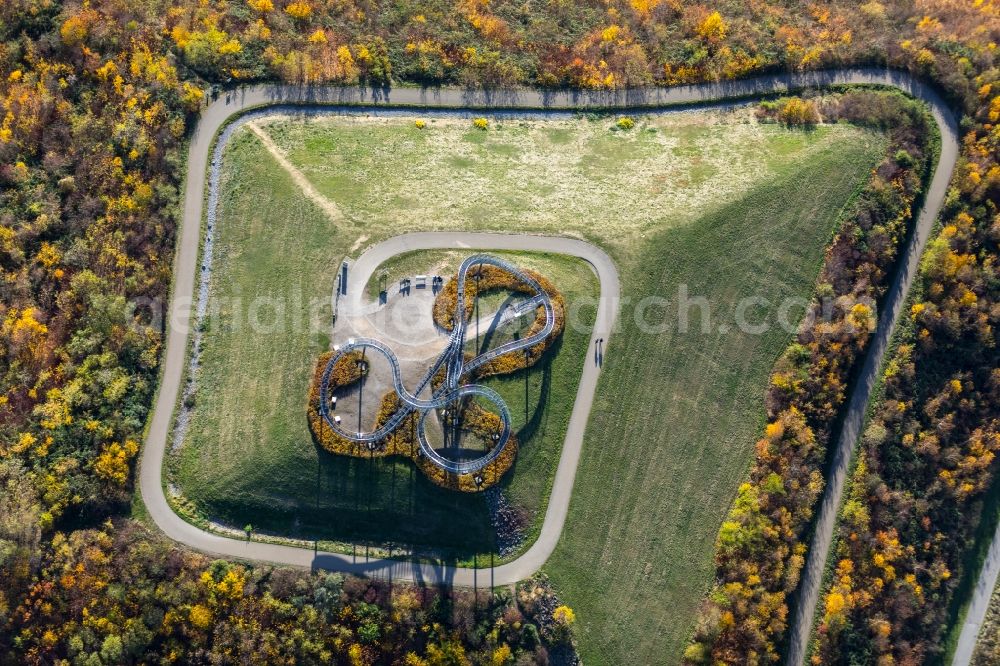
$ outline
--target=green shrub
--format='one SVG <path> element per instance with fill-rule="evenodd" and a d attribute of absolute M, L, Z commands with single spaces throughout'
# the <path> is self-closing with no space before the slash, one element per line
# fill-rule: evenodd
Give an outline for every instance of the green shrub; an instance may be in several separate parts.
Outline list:
<path fill-rule="evenodd" d="M 913 157 L 906 149 L 899 149 L 894 156 L 894 161 L 900 166 L 904 168 L 911 168 L 916 163 Z"/>
<path fill-rule="evenodd" d="M 778 112 L 778 119 L 783 123 L 790 126 L 807 126 L 817 124 L 820 119 L 818 111 L 814 103 L 809 100 L 805 100 L 797 98 L 791 98 L 784 102 Z"/>

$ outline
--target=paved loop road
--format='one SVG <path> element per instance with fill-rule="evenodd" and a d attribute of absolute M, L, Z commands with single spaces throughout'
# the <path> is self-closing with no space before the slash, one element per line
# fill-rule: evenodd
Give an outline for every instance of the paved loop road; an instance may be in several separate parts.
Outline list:
<path fill-rule="evenodd" d="M 975 651 L 978 635 L 990 604 L 991 596 L 1000 574 L 1000 524 L 998 524 L 981 570 L 978 577 L 956 647 L 952 662 L 952 666 L 965 666 L 969 664 Z"/>
<path fill-rule="evenodd" d="M 729 101 L 799 88 L 851 84 L 874 84 L 896 87 L 928 103 L 942 134 L 941 154 L 912 238 L 901 256 L 901 269 L 893 280 L 862 370 L 854 383 L 843 428 L 834 450 L 834 457 L 803 576 L 789 647 L 789 664 L 801 664 L 818 598 L 823 566 L 828 553 L 851 454 L 861 428 L 866 405 L 892 331 L 917 270 L 919 259 L 940 208 L 958 154 L 957 127 L 950 111 L 934 90 L 903 72 L 881 69 L 849 69 L 810 73 L 770 75 L 735 81 L 681 87 L 605 92 L 514 90 L 496 91 L 406 88 L 378 89 L 257 85 L 226 93 L 204 109 L 190 141 L 183 216 L 178 235 L 162 378 L 141 459 L 140 488 L 149 514 L 165 534 L 196 549 L 226 557 L 264 561 L 404 579 L 470 585 L 489 574 L 471 569 L 381 560 L 365 561 L 342 555 L 223 537 L 200 530 L 174 514 L 165 498 L 162 477 L 163 457 L 183 372 L 192 303 L 209 151 L 216 133 L 231 117 L 251 108 L 282 104 L 398 105 L 423 108 L 542 109 L 630 108 L 649 111 L 668 106 Z M 576 240 L 522 235 L 471 234 L 444 232 L 406 235 L 376 245 L 355 262 L 354 275 L 367 275 L 385 258 L 406 250 L 449 247 L 489 250 L 541 250 L 583 257 L 593 265 L 601 281 L 601 304 L 592 338 L 609 337 L 615 316 L 613 305 L 619 294 L 618 276 L 611 258 L 596 247 Z M 540 537 L 524 555 L 496 569 L 493 582 L 503 585 L 528 577 L 545 562 L 554 549 L 564 525 L 587 420 L 600 370 L 588 362 L 584 369 Z"/>

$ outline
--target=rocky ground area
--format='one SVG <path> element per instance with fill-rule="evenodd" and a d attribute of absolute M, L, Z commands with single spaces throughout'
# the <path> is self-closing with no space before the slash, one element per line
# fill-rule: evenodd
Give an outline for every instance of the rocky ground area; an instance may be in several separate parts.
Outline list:
<path fill-rule="evenodd" d="M 504 558 L 517 551 L 523 543 L 526 537 L 526 529 L 528 522 L 528 517 L 524 511 L 511 503 L 501 488 L 494 486 L 485 491 L 486 500 L 489 508 L 491 523 L 496 535 L 497 554 Z"/>

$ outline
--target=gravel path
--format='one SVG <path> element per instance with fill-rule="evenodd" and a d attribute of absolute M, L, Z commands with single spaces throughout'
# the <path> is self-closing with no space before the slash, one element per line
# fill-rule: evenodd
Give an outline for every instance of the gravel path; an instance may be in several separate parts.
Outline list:
<path fill-rule="evenodd" d="M 976 583 L 971 601 L 965 618 L 952 661 L 952 666 L 967 666 L 971 661 L 975 650 L 980 629 L 989 607 L 992 594 L 1000 574 L 1000 525 L 999 523 Z"/>

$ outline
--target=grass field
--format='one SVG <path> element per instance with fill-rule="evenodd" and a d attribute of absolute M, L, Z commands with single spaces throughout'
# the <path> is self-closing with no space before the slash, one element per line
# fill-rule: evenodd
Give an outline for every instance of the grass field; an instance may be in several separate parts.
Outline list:
<path fill-rule="evenodd" d="M 513 429 L 517 433 L 520 446 L 513 473 L 506 476 L 503 485 L 512 504 L 525 510 L 536 517 L 530 532 L 532 536 L 539 529 L 576 395 L 582 362 L 591 362 L 588 349 L 595 311 L 592 307 L 581 307 L 576 318 L 565 329 L 544 362 L 527 373 L 527 401 L 523 373 L 486 378 L 481 383 L 497 391 L 510 409 Z M 582 261 L 564 256 L 532 253 L 490 252 L 525 269 L 535 270 L 549 278 L 560 289 L 569 307 L 574 302 L 594 303 L 599 295 L 597 280 L 590 268 Z M 398 283 L 399 278 L 422 273 L 452 276 L 469 253 L 448 251 L 422 251 L 403 254 L 386 262 L 375 271 L 367 287 L 373 299 L 378 297 L 377 275 L 387 273 L 389 286 Z M 480 301 L 480 313 L 484 316 L 498 309 L 507 292 L 484 293 Z M 488 340 L 484 329 L 482 339 L 483 349 L 491 348 L 510 340 L 515 327 L 506 327 L 495 332 Z"/>
<path fill-rule="evenodd" d="M 631 133 L 610 132 L 611 118 L 494 122 L 487 133 L 471 129 L 468 119 L 435 119 L 421 132 L 409 120 L 393 118 L 337 118 L 273 121 L 262 125 L 289 159 L 345 216 L 336 225 L 302 196 L 253 135 L 241 131 L 229 150 L 212 295 L 215 302 L 231 296 L 302 294 L 326 299 L 338 262 L 352 248 L 406 231 L 451 228 L 572 234 L 602 245 L 617 262 L 627 303 L 610 341 L 564 536 L 546 569 L 578 616 L 583 658 L 588 663 L 659 663 L 676 661 L 691 630 L 695 611 L 712 578 L 712 544 L 763 425 L 763 397 L 768 371 L 791 335 L 775 326 L 762 335 L 743 334 L 732 326 L 735 304 L 744 295 L 765 297 L 773 306 L 752 309 L 754 322 L 770 316 L 783 297 L 808 295 L 840 212 L 884 149 L 884 137 L 847 126 L 822 126 L 809 133 L 754 123 L 746 110 L 730 112 L 686 112 L 641 120 Z M 176 482 L 209 513 L 240 525 L 270 515 L 293 536 L 323 529 L 353 536 L 374 524 L 365 502 L 394 492 L 391 485 L 368 486 L 364 461 L 318 460 L 305 429 L 302 402 L 312 362 L 328 338 L 290 329 L 278 337 L 234 332 L 226 316 L 205 335 L 204 370 L 190 437 L 180 456 Z M 686 285 L 691 298 L 703 297 L 712 311 L 711 332 L 701 333 L 698 306 L 691 307 L 692 331 L 677 332 L 678 285 Z M 636 304 L 652 294 L 668 300 L 645 311 L 648 327 L 638 326 Z M 409 469 L 392 466 L 397 482 Z M 468 531 L 469 542 L 487 537 Z M 530 461 L 523 455 L 514 476 Z M 395 528 L 417 528 L 396 520 Z"/>
<path fill-rule="evenodd" d="M 179 454 L 177 480 L 184 493 L 208 517 L 236 527 L 250 523 L 259 531 L 300 538 L 393 545 L 468 563 L 490 551 L 493 545 L 484 498 L 447 491 L 427 481 L 408 461 L 390 459 L 364 460 L 335 456 L 315 449 L 305 426 L 305 390 L 315 356 L 330 343 L 324 327 L 313 333 L 306 322 L 310 299 L 325 303 L 333 284 L 330 269 L 347 250 L 339 243 L 321 240 L 329 228 L 322 216 L 312 215 L 307 206 L 289 211 L 304 233 L 289 235 L 286 227 L 251 224 L 239 233 L 220 233 L 211 295 L 221 314 L 209 322 L 196 405 L 188 441 Z M 514 472 L 504 478 L 503 485 L 514 504 L 538 519 L 530 531 L 538 529 L 575 396 L 577 379 L 586 355 L 593 312 L 583 327 L 567 331 L 543 362 L 529 373 L 526 409 L 523 374 L 489 379 L 483 383 L 499 391 L 512 410 L 512 426 L 521 444 Z M 253 143 L 243 140 L 233 144 L 234 166 L 228 177 L 223 219 L 269 221 L 276 210 L 259 211 L 260 203 L 242 196 L 243 186 L 272 187 L 279 202 L 293 201 L 298 195 L 279 168 L 266 159 L 241 159 L 241 151 Z M 568 298 L 596 298 L 599 289 L 593 271 L 581 260 L 556 255 L 499 253 L 522 266 L 533 268 L 555 280 Z M 257 333 L 247 326 L 253 296 L 266 295 L 286 308 L 283 326 Z M 438 252 L 404 255 L 417 272 L 433 265 L 454 270 L 464 255 Z M 259 319 L 270 325 L 274 309 L 266 304 Z M 322 322 L 329 321 L 329 306 L 323 306 Z"/>

